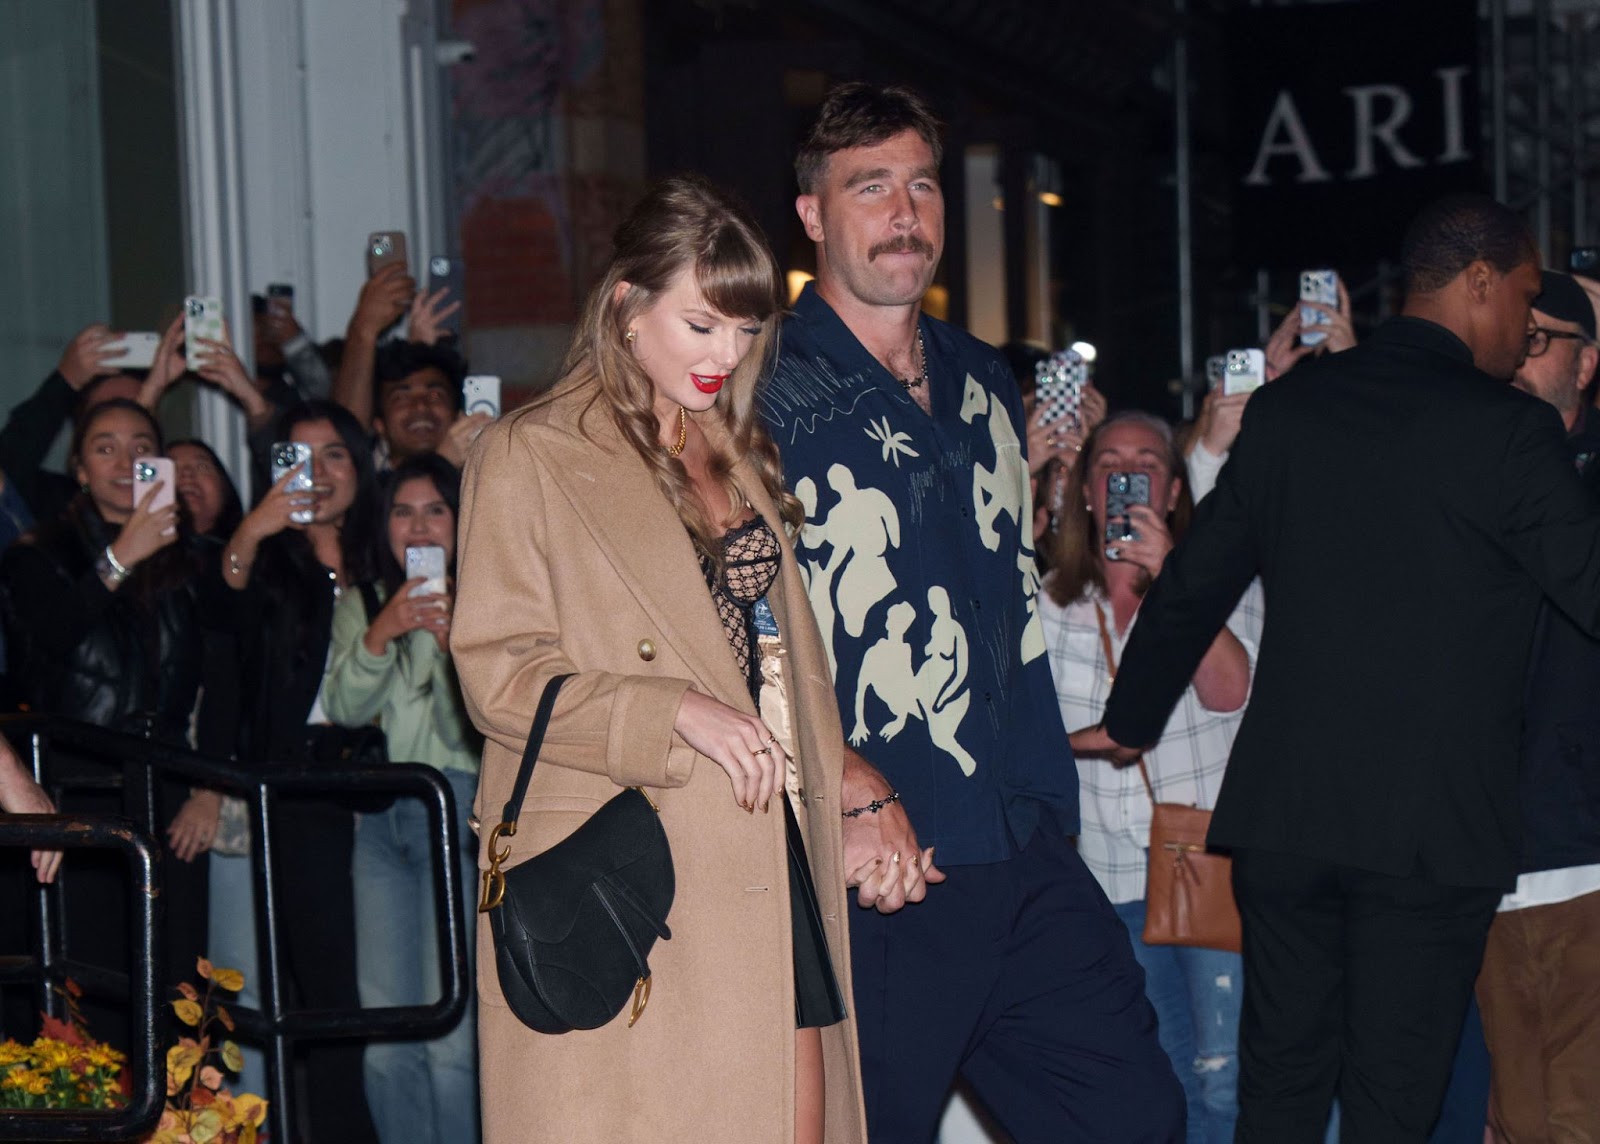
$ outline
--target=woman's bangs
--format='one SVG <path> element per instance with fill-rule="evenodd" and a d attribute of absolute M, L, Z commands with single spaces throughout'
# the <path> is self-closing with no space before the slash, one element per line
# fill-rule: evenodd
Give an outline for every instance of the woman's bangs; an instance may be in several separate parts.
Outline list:
<path fill-rule="evenodd" d="M 763 322 L 783 308 L 782 286 L 775 263 L 759 242 L 754 246 L 733 228 L 723 227 L 709 249 L 697 261 L 695 271 L 696 283 L 705 301 L 720 314 L 735 319 L 752 319 Z"/>

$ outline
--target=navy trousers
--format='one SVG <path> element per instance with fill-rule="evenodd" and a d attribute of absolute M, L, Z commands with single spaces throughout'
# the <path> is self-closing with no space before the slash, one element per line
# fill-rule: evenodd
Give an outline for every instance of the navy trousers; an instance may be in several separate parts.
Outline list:
<path fill-rule="evenodd" d="M 1003 1129 L 1019 1144 L 1116 1141 L 1120 1144 L 1165 1144 L 1184 1140 L 1184 1096 L 1156 1034 L 1156 1021 L 1124 926 L 1069 841 L 1041 829 L 1022 853 L 1003 863 L 949 868 L 947 882 L 930 886 L 926 899 L 889 916 L 851 906 L 852 968 L 870 1140 L 875 1144 L 927 1144 L 934 1139 L 945 1098 L 959 1073 Z"/>

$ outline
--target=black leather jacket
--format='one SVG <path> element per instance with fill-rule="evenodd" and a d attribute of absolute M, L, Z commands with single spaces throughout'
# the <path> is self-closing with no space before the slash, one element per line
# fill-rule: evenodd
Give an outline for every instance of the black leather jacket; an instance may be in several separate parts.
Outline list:
<path fill-rule="evenodd" d="M 201 681 L 202 647 L 198 604 L 186 554 L 171 548 L 141 564 L 116 592 L 107 590 L 96 571 L 96 560 L 116 534 L 84 496 L 78 496 L 60 518 L 21 537 L 0 558 L 0 593 L 14 676 L 32 707 L 42 713 L 58 714 L 112 728 L 144 732 L 148 723 L 154 736 L 171 743 L 183 742 Z"/>

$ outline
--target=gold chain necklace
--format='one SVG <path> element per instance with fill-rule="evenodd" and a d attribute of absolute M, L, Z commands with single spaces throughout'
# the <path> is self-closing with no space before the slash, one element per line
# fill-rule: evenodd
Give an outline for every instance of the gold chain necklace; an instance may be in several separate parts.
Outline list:
<path fill-rule="evenodd" d="M 667 446 L 666 451 L 669 456 L 676 458 L 680 456 L 686 447 L 687 439 L 687 414 L 686 407 L 680 406 L 680 431 L 678 440 L 675 446 Z"/>

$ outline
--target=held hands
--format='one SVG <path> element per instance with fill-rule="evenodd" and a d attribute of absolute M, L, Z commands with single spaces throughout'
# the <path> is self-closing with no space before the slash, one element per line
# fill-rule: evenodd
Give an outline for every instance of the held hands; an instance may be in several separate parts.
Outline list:
<path fill-rule="evenodd" d="M 138 501 L 130 518 L 123 526 L 117 538 L 110 546 L 119 563 L 130 569 L 163 548 L 173 543 L 177 535 L 177 499 L 162 508 L 152 510 L 152 502 L 166 481 L 155 481 Z"/>
<path fill-rule="evenodd" d="M 411 591 L 425 583 L 427 578 L 417 577 L 404 582 L 372 621 L 363 640 L 365 648 L 375 656 L 382 656 L 388 644 L 412 631 L 427 630 L 436 638 L 442 651 L 447 651 L 453 607 L 453 597 L 448 593 L 411 597 Z"/>
<path fill-rule="evenodd" d="M 66 347 L 56 369 L 74 390 L 80 390 L 95 377 L 112 371 L 112 367 L 105 364 L 107 360 L 118 356 L 122 350 L 116 344 L 122 335 L 109 329 L 104 323 L 94 323 L 81 330 Z"/>
<path fill-rule="evenodd" d="M 416 294 L 416 283 L 402 264 L 392 263 L 381 269 L 363 284 L 349 326 L 352 335 L 374 341 L 404 314 Z"/>
<path fill-rule="evenodd" d="M 774 791 L 781 791 L 788 755 L 759 717 L 745 714 L 703 693 L 690 689 L 684 693 L 673 728 L 694 750 L 719 765 L 728 774 L 736 802 L 749 813 L 759 807 L 767 813 Z"/>
<path fill-rule="evenodd" d="M 908 817 L 899 801 L 884 806 L 877 812 L 843 818 L 843 848 L 847 887 L 857 887 L 859 905 L 886 914 L 896 912 L 909 902 L 920 902 L 926 895 L 928 884 L 945 881 L 946 875 L 933 864 L 933 848 L 920 849 Z M 845 810 L 884 800 L 893 792 L 886 778 L 857 753 L 846 747 L 841 802 Z"/>
<path fill-rule="evenodd" d="M 166 834 L 169 846 L 174 856 L 187 863 L 209 850 L 217 830 L 222 799 L 219 793 L 207 790 L 194 790 L 167 827 Z"/>

